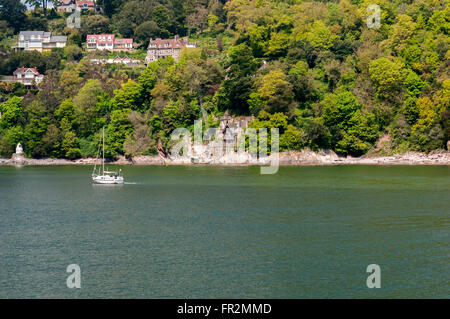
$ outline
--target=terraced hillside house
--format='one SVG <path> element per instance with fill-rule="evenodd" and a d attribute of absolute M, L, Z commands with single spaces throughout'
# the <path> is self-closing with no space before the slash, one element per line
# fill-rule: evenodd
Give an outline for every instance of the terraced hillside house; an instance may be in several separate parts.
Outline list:
<path fill-rule="evenodd" d="M 158 38 L 154 40 L 151 37 L 149 44 L 147 52 L 146 61 L 147 64 L 156 61 L 160 58 L 167 58 L 169 55 L 177 61 L 180 56 L 182 48 L 193 48 L 197 47 L 197 43 L 189 43 L 188 37 L 178 38 L 180 37 L 176 36 L 172 39 L 164 39 Z"/>
<path fill-rule="evenodd" d="M 100 13 L 101 11 L 101 7 L 97 6 L 95 1 L 93 0 L 61 0 L 57 6 L 57 8 L 56 6 L 58 12 L 72 12 L 75 8 L 78 9 L 83 12 L 84 11 L 88 11 L 96 13 Z"/>
<path fill-rule="evenodd" d="M 87 50 L 90 51 L 98 50 L 103 51 L 103 50 L 114 51 L 134 51 L 133 44 L 133 39 L 129 38 L 125 38 L 121 39 L 115 38 L 115 34 L 103 34 L 99 35 L 87 35 L 86 41 L 87 43 Z"/>
<path fill-rule="evenodd" d="M 13 73 L 13 77 L 15 82 L 18 82 L 26 86 L 33 86 L 42 82 L 44 78 L 44 75 L 40 74 L 37 69 L 38 68 L 28 68 L 23 67 L 16 69 Z"/>
<path fill-rule="evenodd" d="M 41 52 L 45 51 L 49 51 L 54 48 L 65 48 L 67 40 L 67 36 L 53 36 L 51 32 L 37 31 L 21 31 L 19 34 L 19 39 L 17 48 L 21 50 L 31 51 L 33 50 Z"/>

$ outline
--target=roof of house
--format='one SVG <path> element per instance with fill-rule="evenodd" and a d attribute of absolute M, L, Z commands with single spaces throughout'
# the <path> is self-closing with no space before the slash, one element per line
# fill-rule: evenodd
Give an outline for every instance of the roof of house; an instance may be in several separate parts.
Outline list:
<path fill-rule="evenodd" d="M 122 39 L 116 39 L 114 40 L 114 44 L 133 44 L 133 39 L 131 38 L 124 38 Z"/>
<path fill-rule="evenodd" d="M 180 38 L 176 37 L 173 39 L 164 39 L 158 38 L 154 40 L 150 38 L 148 49 L 157 49 L 161 48 L 168 49 L 180 49 L 186 46 L 187 40 L 187 39 Z"/>
<path fill-rule="evenodd" d="M 112 60 L 115 61 L 122 61 L 120 62 L 125 61 L 131 61 L 131 59 L 127 56 L 126 56 L 122 58 L 118 56 L 117 56 Z"/>
<path fill-rule="evenodd" d="M 51 37 L 50 41 L 53 42 L 66 42 L 67 40 L 67 36 L 51 36 Z"/>
<path fill-rule="evenodd" d="M 76 2 L 77 6 L 84 6 L 84 4 L 87 4 L 89 8 L 90 7 L 94 7 L 95 5 L 95 1 L 93 0 L 77 0 Z"/>
<path fill-rule="evenodd" d="M 112 43 L 117 45 L 120 44 L 133 44 L 133 39 L 131 38 L 117 39 L 114 34 L 103 34 L 99 35 L 87 35 L 87 36 L 86 40 L 89 41 L 89 39 L 93 38 L 97 41 L 94 42 L 101 43 L 107 43 L 112 44 Z M 108 40 L 108 37 L 112 38 L 110 39 L 112 40 Z M 102 39 L 104 38 L 105 40 Z"/>
<path fill-rule="evenodd" d="M 67 40 L 67 36 L 52 36 L 52 32 L 36 31 L 21 31 L 18 36 L 23 36 L 26 41 L 40 41 L 44 38 L 50 38 L 50 41 L 55 42 L 66 42 Z"/>
<path fill-rule="evenodd" d="M 114 43 L 115 35 L 113 34 L 102 34 L 98 35 L 94 34 L 95 35 L 87 35 L 86 41 L 87 39 L 87 41 L 92 38 L 96 39 L 96 42 L 101 43 Z M 111 37 L 111 40 L 108 40 L 108 37 Z M 106 39 L 104 40 L 103 41 L 103 36 Z"/>
<path fill-rule="evenodd" d="M 38 37 L 42 38 L 51 36 L 51 34 L 50 32 L 38 31 L 21 31 L 18 36 L 22 36 L 26 39 L 24 40 L 30 40 L 33 35 L 34 38 L 38 38 Z"/>
<path fill-rule="evenodd" d="M 37 69 L 38 68 L 28 68 L 22 67 L 17 69 L 12 73 L 15 75 L 19 73 L 24 73 L 28 71 L 32 71 L 36 76 L 40 75 Z"/>

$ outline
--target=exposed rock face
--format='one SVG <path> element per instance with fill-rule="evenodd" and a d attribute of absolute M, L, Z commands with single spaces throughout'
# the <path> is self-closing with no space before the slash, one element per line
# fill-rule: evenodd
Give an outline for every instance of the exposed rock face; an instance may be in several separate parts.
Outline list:
<path fill-rule="evenodd" d="M 137 156 L 132 158 L 132 164 L 139 165 L 164 165 L 166 161 L 159 156 Z"/>
<path fill-rule="evenodd" d="M 23 165 L 26 161 L 26 159 L 24 155 L 23 154 L 19 154 L 15 153 L 14 155 L 13 153 L 13 157 L 12 155 L 11 161 L 18 165 Z"/>
<path fill-rule="evenodd" d="M 280 154 L 280 165 L 296 165 L 319 164 L 327 164 L 340 163 L 345 159 L 338 157 L 337 154 L 330 150 L 322 150 L 315 152 L 306 149 L 301 151 L 293 151 L 285 152 Z"/>
<path fill-rule="evenodd" d="M 429 154 L 410 152 L 403 154 L 398 154 L 393 156 L 355 157 L 348 156 L 346 157 L 340 157 L 332 151 L 326 151 L 322 150 L 316 153 L 309 150 L 303 150 L 300 153 L 299 151 L 280 153 L 280 165 L 307 165 L 312 164 L 321 165 L 344 164 L 355 164 L 378 165 L 418 165 L 422 164 L 437 165 L 450 165 L 450 153 L 443 151 L 439 151 Z"/>

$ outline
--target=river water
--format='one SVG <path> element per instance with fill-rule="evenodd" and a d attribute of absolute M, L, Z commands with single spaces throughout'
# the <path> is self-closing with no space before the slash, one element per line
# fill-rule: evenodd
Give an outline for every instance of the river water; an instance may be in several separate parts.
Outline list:
<path fill-rule="evenodd" d="M 423 298 L 450 297 L 450 259 L 450 166 L 360 166 L 282 167 L 276 175 L 260 175 L 257 167 L 158 166 L 122 167 L 127 184 L 120 186 L 91 185 L 91 166 L 62 166 L 58 167 L 0 167 L 0 298 L 375 298 Z M 69 289 L 66 285 L 68 264 L 78 264 L 81 270 L 81 289 Z M 378 264 L 381 270 L 381 289 L 369 289 L 366 285 L 368 264 Z"/>

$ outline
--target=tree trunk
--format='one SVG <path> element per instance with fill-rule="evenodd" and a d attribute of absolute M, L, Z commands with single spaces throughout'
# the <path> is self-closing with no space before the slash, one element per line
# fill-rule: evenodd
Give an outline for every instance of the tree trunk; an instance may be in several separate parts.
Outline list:
<path fill-rule="evenodd" d="M 205 123 L 206 126 L 207 118 L 208 114 L 207 113 L 203 106 L 202 100 L 202 96 L 200 95 L 198 98 L 199 105 L 202 113 L 203 120 Z"/>

